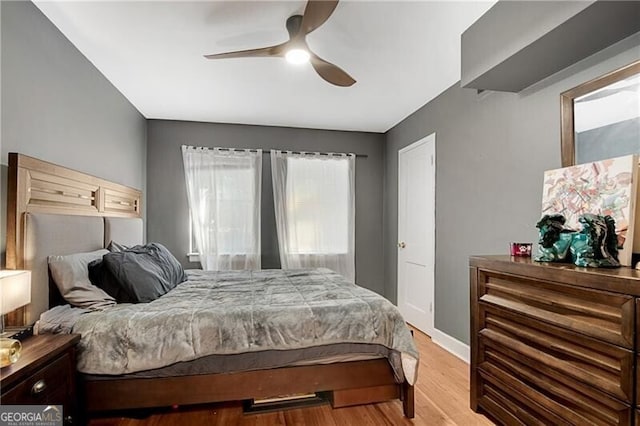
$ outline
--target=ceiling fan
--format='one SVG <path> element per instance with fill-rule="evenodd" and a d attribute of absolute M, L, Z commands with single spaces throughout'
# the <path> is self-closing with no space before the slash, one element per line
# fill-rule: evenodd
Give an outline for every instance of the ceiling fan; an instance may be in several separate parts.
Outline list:
<path fill-rule="evenodd" d="M 289 40 L 284 43 L 268 47 L 216 54 L 204 55 L 208 59 L 216 59 L 250 57 L 285 57 L 289 62 L 299 64 L 310 62 L 315 71 L 326 81 L 337 86 L 347 87 L 352 85 L 357 81 L 339 67 L 322 59 L 312 52 L 306 41 L 306 36 L 326 22 L 337 6 L 338 0 L 329 1 L 323 0 L 309 0 L 302 15 L 293 15 L 286 20 L 286 27 L 289 34 Z"/>

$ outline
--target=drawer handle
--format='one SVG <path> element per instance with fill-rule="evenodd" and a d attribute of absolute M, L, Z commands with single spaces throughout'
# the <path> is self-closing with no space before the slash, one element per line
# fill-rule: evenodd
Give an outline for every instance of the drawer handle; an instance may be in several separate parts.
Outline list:
<path fill-rule="evenodd" d="M 40 379 L 42 380 L 38 380 L 32 387 L 31 389 L 31 393 L 34 397 L 40 394 L 46 389 L 47 385 L 45 381 L 46 380 Z"/>

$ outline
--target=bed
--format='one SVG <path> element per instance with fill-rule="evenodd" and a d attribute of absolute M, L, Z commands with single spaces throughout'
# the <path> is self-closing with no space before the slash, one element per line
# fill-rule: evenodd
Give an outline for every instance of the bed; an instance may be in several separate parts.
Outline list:
<path fill-rule="evenodd" d="M 276 345 L 272 350 L 286 350 L 278 353 L 277 362 L 268 361 L 268 348 L 262 347 L 248 363 L 253 367 L 231 372 L 203 368 L 199 371 L 171 366 L 164 370 L 159 365 L 160 374 L 147 374 L 146 370 L 138 371 L 121 370 L 117 375 L 93 374 L 80 374 L 80 393 L 84 398 L 83 405 L 89 415 L 106 411 L 265 398 L 283 395 L 323 392 L 328 396 L 334 408 L 401 398 L 405 417 L 414 418 L 413 369 L 406 378 L 397 368 L 404 360 L 389 361 L 396 352 L 384 353 L 385 344 L 379 344 L 365 357 L 359 349 L 357 357 L 349 357 L 343 347 L 322 357 L 315 353 L 306 364 L 298 352 Z M 112 240 L 128 245 L 141 243 L 143 232 L 140 191 L 23 155 L 11 152 L 9 159 L 7 229 L 7 267 L 11 269 L 28 269 L 32 271 L 32 303 L 12 317 L 12 321 L 31 324 L 50 308 L 63 303 L 55 286 L 50 283 L 47 262 L 47 256 L 93 251 L 105 247 Z M 314 279 L 328 281 L 330 286 L 337 279 L 328 271 L 308 272 L 303 279 L 285 271 L 264 271 L 257 281 L 269 279 L 269 274 L 279 274 L 287 281 Z M 191 272 L 189 283 L 197 283 L 204 273 Z M 382 310 L 371 301 L 366 301 L 370 313 Z M 364 295 L 353 289 L 354 298 L 367 299 Z M 282 354 L 293 356 L 288 362 Z M 192 284 L 187 284 L 182 290 L 187 291 Z M 192 359 L 196 363 L 205 356 Z M 93 324 L 99 324 L 102 319 L 96 319 Z"/>

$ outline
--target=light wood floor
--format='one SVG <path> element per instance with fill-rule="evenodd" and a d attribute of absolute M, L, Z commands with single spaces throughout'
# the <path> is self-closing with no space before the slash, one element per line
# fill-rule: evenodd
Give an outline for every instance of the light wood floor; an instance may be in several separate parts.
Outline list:
<path fill-rule="evenodd" d="M 90 426 L 138 426 L 233 425 L 243 426 L 280 425 L 286 426 L 299 425 L 335 426 L 350 425 L 426 425 L 431 426 L 458 425 L 462 426 L 481 425 L 494 425 L 483 416 L 473 413 L 469 408 L 469 366 L 433 343 L 429 337 L 415 330 L 415 338 L 421 356 L 419 370 L 419 376 L 415 390 L 415 417 L 412 421 L 403 417 L 401 402 L 397 401 L 363 406 L 333 409 L 328 405 L 268 413 L 243 415 L 240 403 L 216 404 L 156 413 L 142 419 L 121 418 L 95 419 L 90 422 Z"/>

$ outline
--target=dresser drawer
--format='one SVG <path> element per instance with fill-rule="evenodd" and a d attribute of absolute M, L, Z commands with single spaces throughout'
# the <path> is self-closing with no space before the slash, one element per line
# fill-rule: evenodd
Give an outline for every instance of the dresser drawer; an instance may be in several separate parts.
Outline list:
<path fill-rule="evenodd" d="M 0 397 L 2 404 L 36 404 L 69 405 L 72 392 L 72 385 L 71 380 L 73 380 L 74 374 L 72 358 L 68 352 L 64 354 L 13 387 Z"/>
<path fill-rule="evenodd" d="M 598 402 L 592 401 L 594 405 L 590 406 L 588 412 L 582 407 L 572 404 L 577 401 L 572 399 L 564 400 L 552 399 L 506 372 L 498 370 L 495 376 L 484 371 L 480 372 L 479 384 L 480 394 L 478 401 L 479 406 L 491 414 L 499 423 L 507 425 L 573 425 L 577 426 L 596 425 L 631 425 L 633 410 L 628 406 L 610 399 Z M 581 395 L 573 395 L 579 399 Z"/>
<path fill-rule="evenodd" d="M 517 276 L 495 272 L 478 270 L 477 301 L 487 305 L 501 308 L 527 317 L 532 318 L 630 349 L 634 348 L 634 298 L 630 296 L 542 281 L 536 281 Z"/>
<path fill-rule="evenodd" d="M 481 328 L 479 332 L 480 356 L 478 360 L 478 368 L 486 371 L 499 365 L 501 369 L 511 368 L 511 374 L 519 377 L 529 371 L 536 370 L 536 376 L 526 379 L 536 383 L 539 387 L 549 393 L 557 393 L 557 397 L 576 391 L 580 393 L 590 393 L 596 401 L 605 396 L 604 392 L 626 403 L 632 403 L 634 380 L 634 355 L 632 351 L 613 345 L 561 328 L 523 317 L 516 314 L 489 306 L 480 305 Z M 504 360 L 517 360 L 519 368 L 515 368 L 513 363 Z M 554 383 L 547 390 L 544 383 Z"/>
<path fill-rule="evenodd" d="M 640 354 L 636 353 L 636 363 L 635 370 L 636 378 L 635 376 L 636 386 L 636 398 L 635 402 L 639 409 L 640 407 Z M 637 422 L 636 425 L 640 426 L 640 423 Z"/>

